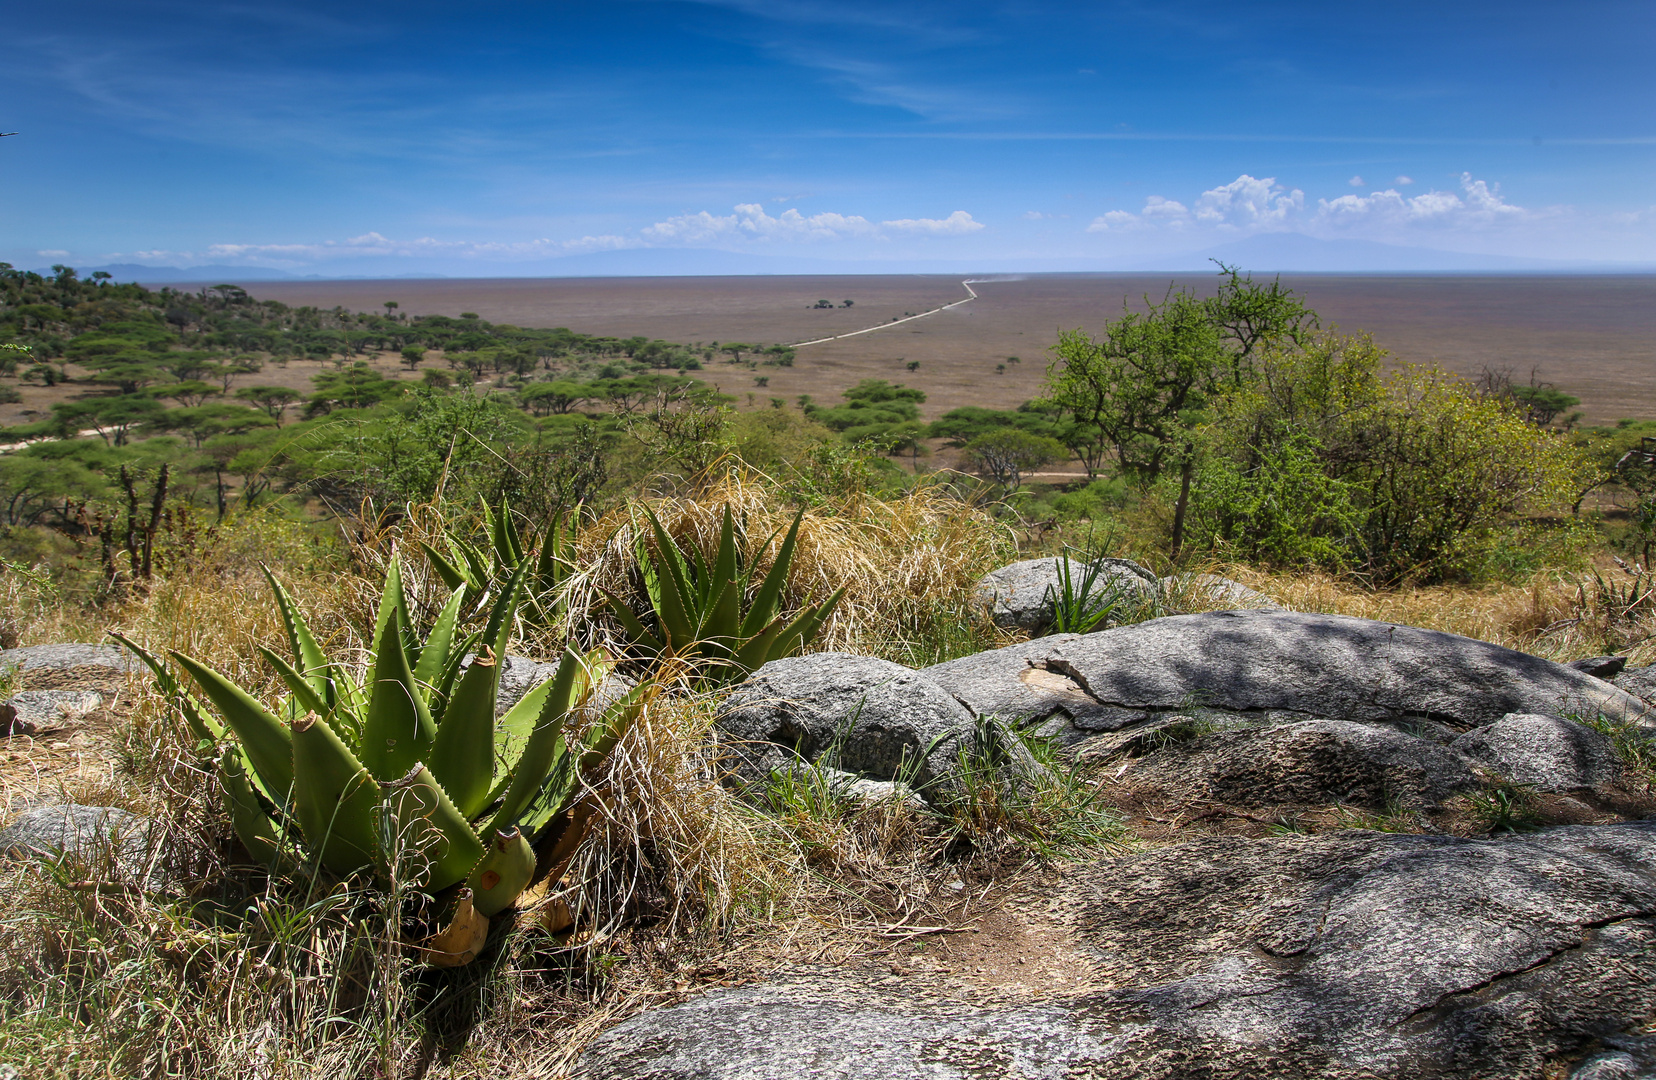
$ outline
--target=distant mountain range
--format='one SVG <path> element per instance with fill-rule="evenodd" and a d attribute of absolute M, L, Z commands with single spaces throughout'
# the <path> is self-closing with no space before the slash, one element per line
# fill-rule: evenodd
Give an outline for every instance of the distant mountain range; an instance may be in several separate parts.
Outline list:
<path fill-rule="evenodd" d="M 526 263 L 471 264 L 464 273 L 406 272 L 406 261 L 364 260 L 321 266 L 303 275 L 268 268 L 214 264 L 181 268 L 120 264 L 80 269 L 83 276 L 102 269 L 119 280 L 155 284 L 203 284 L 297 280 L 389 280 L 456 277 L 615 277 L 1016 273 L 1211 272 L 1215 260 L 1253 272 L 1349 273 L 1644 273 L 1656 271 L 1656 263 L 1625 264 L 1564 261 L 1464 253 L 1359 240 L 1324 240 L 1296 233 L 1265 233 L 1203 250 L 1173 254 L 1077 258 L 999 258 L 974 261 L 942 260 L 853 261 L 779 256 L 705 249 L 641 248 L 588 253 Z"/>

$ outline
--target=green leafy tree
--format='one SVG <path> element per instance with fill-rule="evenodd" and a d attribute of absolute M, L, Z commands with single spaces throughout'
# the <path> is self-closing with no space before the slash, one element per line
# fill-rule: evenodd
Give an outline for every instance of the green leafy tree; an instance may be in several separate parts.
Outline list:
<path fill-rule="evenodd" d="M 1194 434 L 1215 396 L 1240 389 L 1252 378 L 1256 357 L 1264 347 L 1302 341 L 1317 324 L 1316 317 L 1297 296 L 1275 281 L 1261 285 L 1232 267 L 1221 265 L 1222 282 L 1216 296 L 1201 299 L 1188 289 L 1169 293 L 1160 304 L 1146 300 L 1147 312 L 1128 312 L 1107 324 L 1098 340 L 1079 330 L 1061 332 L 1047 376 L 1048 398 L 1072 418 L 1077 433 L 1093 441 L 1092 454 L 1082 454 L 1083 462 L 1098 462 L 1108 448 L 1122 471 L 1148 487 L 1169 467 L 1179 468 L 1181 481 L 1172 536 L 1174 553 L 1180 548 L 1195 458 Z"/>
<path fill-rule="evenodd" d="M 1062 459 L 1067 455 L 1064 446 L 1054 439 L 1014 428 L 1005 427 L 995 429 L 971 441 L 965 446 L 964 456 L 981 475 L 996 482 L 1001 488 L 1003 495 L 1009 495 L 1021 486 L 1024 473 Z"/>

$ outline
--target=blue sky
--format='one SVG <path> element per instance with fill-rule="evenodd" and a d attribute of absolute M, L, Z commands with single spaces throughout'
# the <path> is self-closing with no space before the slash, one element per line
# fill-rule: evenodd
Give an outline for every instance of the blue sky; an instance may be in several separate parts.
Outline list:
<path fill-rule="evenodd" d="M 258 265 L 297 272 L 532 273 L 567 255 L 626 248 L 704 248 L 844 262 L 853 271 L 933 259 L 1009 267 L 1048 260 L 1144 258 L 1278 232 L 1533 258 L 1656 262 L 1656 4 L 1404 1 L 1379 5 L 1288 3 L 867 3 L 857 0 L 558 3 L 91 2 L 11 5 L 0 129 L 21 134 L 0 141 L 0 258 L 27 267 L 51 262 Z"/>

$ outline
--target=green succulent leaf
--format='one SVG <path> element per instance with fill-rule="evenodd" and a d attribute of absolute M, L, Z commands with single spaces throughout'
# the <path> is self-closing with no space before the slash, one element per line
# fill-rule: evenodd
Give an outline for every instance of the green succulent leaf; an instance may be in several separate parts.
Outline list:
<path fill-rule="evenodd" d="M 331 666 L 308 627 L 296 603 L 267 566 L 260 566 L 274 593 L 289 641 L 295 668 L 309 681 L 316 694 L 325 700 L 330 711 L 334 706 L 334 688 L 326 673 Z"/>
<path fill-rule="evenodd" d="M 165 663 L 144 648 L 118 632 L 108 631 L 109 635 L 131 652 L 151 671 L 156 681 L 157 689 L 178 708 L 191 732 L 199 742 L 215 744 L 225 736 L 226 729 L 206 713 L 197 699 L 187 691 Z"/>
<path fill-rule="evenodd" d="M 280 831 L 257 796 L 247 774 L 243 757 L 238 748 L 226 745 L 220 752 L 218 767 L 221 794 L 235 834 L 254 859 L 264 865 L 274 868 L 283 858 Z"/>
<path fill-rule="evenodd" d="M 360 742 L 363 760 L 376 778 L 386 780 L 399 778 L 417 763 L 427 758 L 435 736 L 435 727 L 425 700 L 425 691 L 415 680 L 402 643 L 402 613 L 394 607 L 376 642 L 375 661 L 370 673 L 369 700 Z"/>
<path fill-rule="evenodd" d="M 424 541 L 419 541 L 419 545 L 433 568 L 450 591 L 456 591 L 471 584 L 465 573 L 456 566 L 454 562 Z"/>
<path fill-rule="evenodd" d="M 171 657 L 190 674 L 236 735 L 252 766 L 267 791 L 278 801 L 285 801 L 294 784 L 292 737 L 288 726 L 245 691 L 213 668 L 184 654 L 173 652 Z"/>
<path fill-rule="evenodd" d="M 429 759 L 433 773 L 467 820 L 484 810 L 494 782 L 495 746 L 495 708 L 500 678 L 500 663 L 486 646 L 484 654 L 476 657 L 461 677 L 436 733 Z"/>
<path fill-rule="evenodd" d="M 379 785 L 323 717 L 309 713 L 292 724 L 294 812 L 311 852 L 327 870 L 341 877 L 380 862 L 376 823 L 381 797 Z"/>
<path fill-rule="evenodd" d="M 794 554 L 804 512 L 802 509 L 795 517 L 768 573 L 755 594 L 739 631 L 740 635 L 745 638 L 752 637 L 775 618 Z"/>
<path fill-rule="evenodd" d="M 403 776 L 384 785 L 385 803 L 382 835 L 391 841 L 394 851 L 404 851 L 409 843 L 419 846 L 418 862 L 425 864 L 424 884 L 436 892 L 463 880 L 484 854 L 483 845 L 475 831 L 427 766 L 419 762 Z"/>
<path fill-rule="evenodd" d="M 564 728 L 571 709 L 592 692 L 583 657 L 566 647 L 555 673 L 534 728 L 527 739 L 501 798 L 501 805 L 488 827 L 488 835 L 516 826 L 519 817 L 533 802 L 547 776 L 565 753 Z"/>
<path fill-rule="evenodd" d="M 467 886 L 472 890 L 475 908 L 486 916 L 492 916 L 513 905 L 534 877 L 537 856 L 520 829 L 514 828 L 503 832 L 495 833 L 482 858 L 467 877 Z"/>
<path fill-rule="evenodd" d="M 452 657 L 454 637 L 461 612 L 467 601 L 468 588 L 463 583 L 453 587 L 454 591 L 439 613 L 421 651 L 414 672 L 415 681 L 432 691 L 439 685 Z M 429 700 L 434 713 L 444 706 L 444 699 L 431 695 Z"/>

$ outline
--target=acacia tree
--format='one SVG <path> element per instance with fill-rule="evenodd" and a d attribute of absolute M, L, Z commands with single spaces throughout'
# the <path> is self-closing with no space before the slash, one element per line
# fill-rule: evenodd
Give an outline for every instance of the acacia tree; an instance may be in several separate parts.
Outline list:
<path fill-rule="evenodd" d="M 1017 490 L 1021 485 L 1024 473 L 1065 457 L 1065 447 L 1057 440 L 1012 427 L 1001 427 L 970 441 L 965 448 L 965 454 L 980 474 L 995 481 L 1005 495 Z"/>
<path fill-rule="evenodd" d="M 1267 346 L 1302 342 L 1317 325 L 1317 318 L 1301 299 L 1277 282 L 1259 284 L 1236 268 L 1219 263 L 1223 281 L 1215 297 L 1200 298 L 1188 289 L 1170 291 L 1159 304 L 1146 299 L 1147 312 L 1128 312 L 1107 324 L 1097 340 L 1081 330 L 1061 332 L 1047 375 L 1047 399 L 1072 418 L 1072 447 L 1093 475 L 1111 451 L 1121 471 L 1148 488 L 1169 468 L 1179 468 L 1181 478 L 1171 545 L 1175 555 L 1181 546 L 1195 456 L 1194 432 L 1215 395 L 1241 388 L 1252 376 L 1257 355 Z"/>

